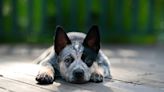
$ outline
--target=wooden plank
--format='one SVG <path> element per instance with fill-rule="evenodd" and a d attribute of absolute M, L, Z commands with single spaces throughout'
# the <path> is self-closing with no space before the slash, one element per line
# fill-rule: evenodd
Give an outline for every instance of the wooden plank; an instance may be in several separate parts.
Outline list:
<path fill-rule="evenodd" d="M 92 92 L 94 88 L 90 87 L 88 89 L 87 85 L 88 87 L 88 84 L 81 85 L 71 84 L 61 80 L 57 80 L 51 85 L 38 85 L 36 81 L 35 80 L 35 76 L 37 73 L 37 68 L 31 68 L 34 66 L 30 65 L 20 65 L 22 64 L 18 65 L 11 65 L 9 63 L 9 67 L 12 69 L 11 70 L 6 68 L 7 69 L 3 68 L 0 68 L 0 72 L 3 76 L 3 78 L 5 78 L 18 82 L 22 83 L 26 85 L 29 85 L 39 87 L 46 89 L 52 90 L 55 91 L 67 92 L 71 92 L 75 90 L 82 92 Z M 29 66 L 30 68 L 30 69 L 28 68 Z M 11 68 L 10 66 L 12 66 Z M 22 67 L 19 67 L 20 66 Z M 97 86 L 98 88 L 98 85 Z"/>
<path fill-rule="evenodd" d="M 14 80 L 8 79 L 1 77 L 0 78 L 0 89 L 3 90 L 5 91 L 3 92 L 7 91 L 5 92 L 53 92 L 53 90 L 51 90 L 39 87 L 27 84 L 19 82 L 20 81 L 16 81 Z"/>
<path fill-rule="evenodd" d="M 1 78 L 7 81 L 9 80 L 15 82 L 9 82 L 12 83 L 7 85 L 9 86 L 16 86 L 20 85 L 21 83 L 22 87 L 20 88 L 24 87 L 29 86 L 37 87 L 32 91 L 36 91 L 39 87 L 39 90 L 43 90 L 42 89 L 46 92 L 52 91 L 71 92 L 75 90 L 78 92 L 93 92 L 97 91 L 98 92 L 102 91 L 102 87 L 104 92 L 113 92 L 111 91 L 117 92 L 121 91 L 122 92 L 130 92 L 128 88 L 133 89 L 133 87 L 137 89 L 139 87 L 138 91 L 139 90 L 145 89 L 144 85 L 142 84 L 138 84 L 138 81 L 130 79 L 133 77 L 135 78 L 133 79 L 138 79 L 134 74 L 139 72 L 131 71 L 133 72 L 125 71 L 126 69 L 126 67 L 124 71 L 122 71 L 114 68 L 115 71 L 114 72 L 112 68 L 112 72 L 114 79 L 113 81 L 106 80 L 102 83 L 91 83 L 76 85 L 78 84 L 71 84 L 61 80 L 56 80 L 53 84 L 49 85 L 38 85 L 36 81 L 35 80 L 35 76 L 37 73 L 37 68 L 31 68 L 36 66 L 28 65 L 29 64 L 22 65 L 17 64 L 17 66 L 13 65 L 15 64 L 11 65 L 10 64 L 7 66 L 11 68 L 11 70 L 6 68 L 1 68 L 0 70 L 0 74 L 2 74 Z M 7 86 L 3 83 L 8 83 L 6 82 L 1 81 L 2 84 L 0 84 L 1 85 L 0 87 L 2 87 L 8 90 L 16 91 L 14 89 L 10 88 L 9 89 L 5 88 Z M 155 92 L 162 92 L 158 89 L 151 89 L 153 88 L 146 87 L 146 90 L 155 90 Z M 26 91 L 29 92 L 29 91 L 30 90 Z M 120 74 L 121 71 L 121 76 Z M 30 70 L 29 68 L 30 66 Z M 16 85 L 17 83 L 18 85 Z M 25 90 L 24 92 L 26 92 Z M 136 92 L 135 90 L 134 92 Z M 11 67 L 12 66 L 14 67 Z M 22 67 L 19 67 L 20 66 Z M 16 68 L 18 69 L 15 69 Z M 122 76 L 124 77 L 121 77 Z M 128 79 L 130 80 L 127 80 Z"/>
<path fill-rule="evenodd" d="M 10 91 L 9 91 L 3 88 L 0 88 L 0 92 L 12 92 Z"/>
<path fill-rule="evenodd" d="M 103 88 L 104 92 L 111 92 L 109 91 L 115 90 L 117 92 L 122 90 L 124 89 L 118 89 L 120 88 L 114 85 L 112 87 L 111 85 L 105 86 L 102 84 L 109 82 L 107 79 L 104 83 L 98 83 L 100 84 L 94 83 L 90 83 L 78 85 L 76 84 L 71 84 L 61 80 L 57 80 L 51 85 L 38 85 L 36 81 L 35 80 L 35 76 L 37 73 L 37 67 L 33 66 L 34 65 L 18 64 L 17 65 L 11 64 L 6 64 L 4 65 L 10 67 L 10 69 L 4 68 L 5 67 L 1 68 L 0 69 L 0 74 L 4 75 L 3 76 L 3 78 L 22 83 L 22 84 L 26 84 L 24 86 L 28 85 L 38 87 L 42 87 L 40 88 L 56 91 L 67 92 L 71 92 L 75 90 L 78 92 L 92 92 L 99 91 L 103 90 L 99 88 Z M 127 90 L 125 91 L 121 91 L 124 92 L 128 92 Z M 36 68 L 31 68 L 34 67 Z M 30 70 L 29 68 L 30 66 Z"/>
<path fill-rule="evenodd" d="M 59 79 L 55 80 L 54 84 L 48 85 L 38 85 L 36 81 L 35 82 L 35 77 L 37 73 L 39 68 L 38 65 L 32 64 L 29 63 L 30 59 L 28 59 L 26 55 L 21 57 L 17 55 L 13 56 L 14 55 L 10 55 L 5 57 L 1 55 L 0 56 L 0 92 L 22 92 L 23 89 L 24 91 L 23 92 L 35 91 L 38 92 L 38 91 L 51 92 L 57 91 L 62 92 L 102 92 L 100 91 L 108 92 L 159 92 L 163 92 L 164 84 L 163 74 L 164 70 L 163 64 L 163 53 L 164 51 L 162 49 L 150 48 L 146 47 L 146 49 L 144 48 L 140 48 L 136 49 L 137 47 L 134 48 L 128 47 L 127 48 L 123 47 L 119 48 L 114 46 L 114 48 L 110 49 L 110 52 L 108 49 L 104 49 L 105 53 L 113 58 L 110 59 L 112 64 L 111 71 L 114 79 L 110 82 L 107 78 L 103 83 L 98 83 L 76 84 L 72 84 Z M 13 88 L 21 89 L 17 91 L 15 91 L 17 90 Z M 26 87 L 29 89 L 26 91 Z M 24 62 L 28 60 L 29 62 Z"/>
<path fill-rule="evenodd" d="M 36 84 L 36 81 L 34 79 L 35 77 L 30 76 L 22 74 L 17 73 L 13 74 L 12 74 L 8 72 L 8 74 L 4 74 L 4 76 L 1 76 L 0 81 L 1 79 L 0 87 L 6 90 L 11 90 L 9 91 L 16 92 L 20 92 L 18 91 L 16 91 L 15 87 L 16 88 L 18 88 L 19 87 L 20 91 L 21 92 L 22 90 L 26 90 L 22 92 L 38 91 L 45 92 L 50 92 L 52 91 L 57 92 L 55 91 L 60 92 L 74 92 L 72 91 L 80 92 L 93 92 L 97 91 L 98 92 L 102 91 L 103 88 L 103 90 L 105 92 L 112 92 L 112 90 L 115 90 L 117 92 L 121 91 L 122 92 L 129 92 L 127 91 L 122 90 L 124 89 L 119 89 L 119 87 L 115 86 L 117 87 L 111 86 L 110 88 L 108 84 L 108 86 L 104 86 L 103 83 L 95 83 L 79 84 L 81 85 L 77 84 L 73 84 L 60 80 L 56 80 L 53 84 L 49 85 L 40 85 Z M 25 88 L 24 87 L 28 89 L 30 87 L 32 86 L 32 89 L 30 90 L 23 89 L 21 88 Z M 9 86 L 9 88 L 5 88 L 7 87 Z M 108 81 L 104 82 L 105 83 Z M 22 85 L 20 86 L 18 85 Z M 102 89 L 100 89 L 101 87 Z M 14 86 L 14 89 L 13 88 Z"/>
<path fill-rule="evenodd" d="M 0 88 L 4 90 L 11 90 L 8 92 L 21 92 L 23 90 L 24 90 L 23 92 L 38 91 L 43 92 L 74 92 L 72 91 L 81 92 L 101 92 L 103 89 L 103 92 L 132 92 L 130 91 L 137 92 L 142 92 L 143 89 L 144 91 L 145 92 L 162 92 L 161 90 L 149 87 L 148 87 L 141 85 L 134 84 L 128 83 L 117 81 L 113 81 L 105 80 L 105 82 L 101 83 L 94 83 L 80 84 L 72 84 L 59 80 L 55 81 L 53 84 L 49 85 L 40 85 L 36 84 L 32 78 L 30 83 L 30 80 L 29 82 L 27 81 L 29 76 L 22 76 L 22 74 L 16 74 L 12 77 L 8 75 L 6 78 L 5 76 L 0 78 L 1 83 L 0 84 Z M 20 90 L 18 91 L 15 89 L 19 88 Z M 12 78 L 7 78 L 7 77 L 11 77 Z M 29 87 L 31 88 L 29 91 Z M 28 90 L 25 89 L 27 88 Z"/>

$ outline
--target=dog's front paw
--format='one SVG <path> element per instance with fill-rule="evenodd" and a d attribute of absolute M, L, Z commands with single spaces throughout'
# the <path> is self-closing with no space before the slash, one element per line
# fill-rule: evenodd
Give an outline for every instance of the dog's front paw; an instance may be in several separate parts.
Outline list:
<path fill-rule="evenodd" d="M 96 73 L 92 73 L 91 76 L 90 81 L 98 83 L 103 81 L 103 75 Z"/>
<path fill-rule="evenodd" d="M 39 83 L 40 84 L 52 84 L 54 80 L 54 77 L 46 73 L 40 73 L 42 74 L 38 74 L 36 78 L 36 79 Z"/>
<path fill-rule="evenodd" d="M 36 82 L 37 80 L 39 84 L 52 84 L 54 80 L 54 72 L 53 72 L 49 69 L 42 69 L 42 71 L 41 69 L 36 77 Z"/>

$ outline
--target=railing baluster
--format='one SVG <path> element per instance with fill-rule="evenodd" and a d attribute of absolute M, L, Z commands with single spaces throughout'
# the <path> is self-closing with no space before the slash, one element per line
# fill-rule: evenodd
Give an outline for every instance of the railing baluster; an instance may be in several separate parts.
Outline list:
<path fill-rule="evenodd" d="M 61 0 L 55 0 L 56 12 L 56 25 L 62 25 L 63 20 L 62 19 L 63 15 L 62 17 L 62 11 Z"/>
<path fill-rule="evenodd" d="M 122 19 L 123 13 L 123 0 L 118 0 L 114 1 L 116 2 L 116 12 L 115 10 L 116 14 L 116 31 L 120 33 L 121 32 L 123 32 L 122 22 L 124 21 L 122 21 L 123 17 Z"/>
<path fill-rule="evenodd" d="M 161 7 L 160 12 L 160 17 L 159 20 L 160 18 L 160 23 L 158 24 L 160 24 L 159 28 L 160 26 L 160 31 L 163 35 L 164 33 L 164 0 L 162 0 L 160 1 L 161 5 L 160 3 L 161 6 L 160 9 Z"/>
<path fill-rule="evenodd" d="M 70 12 L 71 10 L 70 14 L 70 18 L 71 16 L 70 21 L 70 23 L 71 27 L 70 25 L 71 29 L 74 28 L 72 29 L 77 29 L 77 22 L 76 24 L 77 20 L 76 22 L 77 18 L 77 7 L 78 9 L 77 2 L 79 1 L 75 0 L 71 0 L 71 8 Z"/>
<path fill-rule="evenodd" d="M 132 31 L 130 31 L 134 33 L 137 32 L 138 28 L 138 17 L 139 11 L 138 13 L 139 8 L 138 10 L 139 6 L 139 1 L 137 0 L 132 0 Z"/>
<path fill-rule="evenodd" d="M 42 16 L 41 17 L 41 34 L 42 34 L 46 33 L 47 21 L 47 0 L 41 0 L 41 8 L 42 6 L 41 13 Z"/>
<path fill-rule="evenodd" d="M 28 22 L 27 33 L 26 37 L 27 36 L 31 35 L 29 34 L 32 33 L 33 29 L 33 0 L 28 0 Z"/>
<path fill-rule="evenodd" d="M 0 0 L 0 39 L 3 35 L 3 17 L 2 13 L 3 5 L 3 0 Z"/>
<path fill-rule="evenodd" d="M 17 9 L 18 4 L 17 6 L 18 3 L 17 0 L 12 0 L 11 4 L 12 2 L 12 16 L 11 14 L 12 18 L 12 35 L 16 35 L 18 34 L 18 25 L 17 18 L 18 20 Z M 18 36 L 14 36 L 16 37 Z"/>
<path fill-rule="evenodd" d="M 87 31 L 89 27 L 90 27 L 91 23 L 91 11 L 92 13 L 91 8 L 91 0 L 86 0 L 86 8 L 85 6 L 86 10 L 86 26 L 87 30 L 86 28 Z"/>
<path fill-rule="evenodd" d="M 108 20 L 107 19 L 108 14 L 107 10 L 108 2 L 107 1 L 109 0 L 102 0 L 101 3 L 101 7 L 100 5 L 101 9 L 101 10 L 100 14 L 101 12 L 100 16 L 100 20 L 101 30 L 103 31 L 107 30 L 107 25 L 106 25 Z M 104 33 L 104 35 L 105 35 L 105 34 Z"/>
<path fill-rule="evenodd" d="M 149 0 L 149 6 L 148 8 L 149 12 L 148 16 L 149 14 L 149 16 L 147 24 L 148 24 L 147 29 L 147 33 L 152 33 L 154 29 L 154 5 L 155 1 L 153 0 Z"/>

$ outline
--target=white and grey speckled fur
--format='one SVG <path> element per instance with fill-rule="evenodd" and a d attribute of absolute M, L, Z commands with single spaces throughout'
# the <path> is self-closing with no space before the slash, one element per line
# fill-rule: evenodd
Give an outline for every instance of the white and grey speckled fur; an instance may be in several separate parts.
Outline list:
<path fill-rule="evenodd" d="M 58 55 L 55 53 L 54 46 L 53 46 L 48 49 L 37 59 L 36 60 L 42 67 L 46 67 L 50 69 L 53 73 L 52 78 L 44 78 L 42 77 L 46 77 L 46 72 L 39 72 L 38 77 L 37 75 L 37 80 L 38 82 L 42 82 L 49 81 L 45 83 L 53 82 L 49 80 L 52 79 L 54 80 L 55 75 L 56 76 L 60 76 L 67 81 L 70 82 L 76 83 L 73 76 L 73 71 L 77 69 L 82 69 L 84 72 L 84 77 L 83 82 L 86 82 L 92 79 L 92 81 L 97 82 L 101 81 L 100 77 L 103 76 L 101 77 L 111 78 L 110 69 L 110 64 L 109 60 L 105 54 L 100 50 L 99 51 L 95 61 L 94 62 L 91 67 L 89 67 L 83 62 L 81 58 L 83 53 L 84 48 L 85 48 L 82 43 L 86 36 L 86 34 L 78 32 L 68 32 L 67 35 L 71 42 L 72 43 L 64 47 L 62 51 Z M 70 65 L 69 67 L 66 67 L 64 60 L 70 53 L 73 56 L 74 60 Z M 94 76 L 95 72 L 96 74 L 100 74 L 102 76 L 96 75 Z M 43 78 L 41 79 L 39 81 L 39 78 Z M 41 69 L 42 71 L 42 68 Z M 99 77 L 96 77 L 97 76 Z"/>

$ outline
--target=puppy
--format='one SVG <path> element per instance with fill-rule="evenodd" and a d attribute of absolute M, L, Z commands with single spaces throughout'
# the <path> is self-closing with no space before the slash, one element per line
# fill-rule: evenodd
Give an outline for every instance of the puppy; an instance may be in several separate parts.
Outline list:
<path fill-rule="evenodd" d="M 53 83 L 54 80 L 56 76 L 60 76 L 65 80 L 72 83 L 85 83 L 89 81 L 96 82 L 102 82 L 104 77 L 111 78 L 110 69 L 110 65 L 109 60 L 105 54 L 100 50 L 100 38 L 99 29 L 97 25 L 93 25 L 89 30 L 87 34 L 87 35 L 83 33 L 77 32 L 70 32 L 66 34 L 61 26 L 57 26 L 56 28 L 54 40 L 54 45 L 45 51 L 37 60 L 37 61 L 41 66 L 41 67 L 36 78 L 37 81 L 42 84 L 48 84 Z"/>

